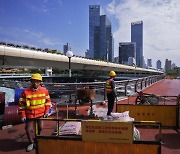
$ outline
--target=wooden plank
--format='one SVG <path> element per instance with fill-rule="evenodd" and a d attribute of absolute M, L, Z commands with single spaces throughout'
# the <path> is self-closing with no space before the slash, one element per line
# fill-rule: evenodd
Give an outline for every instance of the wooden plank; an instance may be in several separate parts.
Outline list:
<path fill-rule="evenodd" d="M 158 148 L 161 146 L 159 145 L 139 144 L 128 144 L 116 143 L 100 142 L 80 141 L 67 140 L 49 139 L 38 139 L 38 153 L 41 154 L 103 154 L 117 154 L 121 153 L 126 154 L 158 154 Z"/>
<path fill-rule="evenodd" d="M 122 105 L 117 105 L 117 112 L 120 112 L 129 111 L 129 116 L 134 118 L 137 121 L 157 121 L 161 122 L 162 126 L 176 126 L 176 118 L 177 120 L 176 114 L 176 110 L 177 106 L 175 105 L 157 105 L 151 106 L 153 105 L 124 105 L 120 104 Z"/>

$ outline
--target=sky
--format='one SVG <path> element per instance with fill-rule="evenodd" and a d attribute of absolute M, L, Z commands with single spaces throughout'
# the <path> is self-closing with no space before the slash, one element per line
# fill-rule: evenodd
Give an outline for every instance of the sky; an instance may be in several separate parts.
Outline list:
<path fill-rule="evenodd" d="M 114 39 L 114 55 L 118 57 L 118 50 L 119 42 L 131 42 L 131 22 L 143 21 L 143 52 L 146 63 L 148 58 L 151 58 L 153 63 L 153 67 L 156 67 L 156 61 L 160 59 L 164 68 L 165 59 L 168 59 L 180 67 L 180 0 L 0 0 L 0 42 L 5 42 L 31 46 L 44 49 L 45 48 L 55 49 L 63 51 L 63 45 L 70 43 L 74 54 L 78 56 L 85 56 L 85 52 L 89 47 L 89 5 L 101 5 L 101 14 L 106 14 L 112 25 L 112 31 Z"/>

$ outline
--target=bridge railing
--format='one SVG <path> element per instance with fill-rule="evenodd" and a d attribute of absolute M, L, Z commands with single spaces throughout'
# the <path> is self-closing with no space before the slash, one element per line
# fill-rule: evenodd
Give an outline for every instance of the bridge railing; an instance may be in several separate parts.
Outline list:
<path fill-rule="evenodd" d="M 105 81 L 103 82 L 94 82 L 74 83 L 42 83 L 42 85 L 48 89 L 52 100 L 56 102 L 63 101 L 68 101 L 69 103 L 73 103 L 74 100 L 75 102 L 76 94 L 76 89 L 79 88 L 85 87 L 86 88 L 95 89 L 96 95 L 94 100 L 92 101 L 95 102 L 106 101 L 105 85 Z M 138 91 L 142 90 L 156 82 L 163 79 L 165 77 L 161 75 L 154 75 L 156 76 L 152 76 L 141 78 L 130 80 L 115 81 L 117 88 L 117 99 L 119 99 L 133 95 Z M 27 88 L 30 84 L 29 82 L 23 81 L 22 81 L 1 80 L 0 81 L 0 87 L 13 88 L 11 89 L 23 88 Z"/>
<path fill-rule="evenodd" d="M 51 98 L 55 100 L 55 101 L 70 100 L 72 103 L 74 99 L 75 101 L 76 95 L 76 89 L 79 88 L 85 87 L 86 88 L 95 89 L 96 93 L 96 96 L 93 102 L 97 102 L 106 101 L 105 85 L 105 81 L 103 82 L 96 82 L 76 83 L 46 83 L 42 84 L 50 91 Z M 151 77 L 140 78 L 131 80 L 115 81 L 117 89 L 117 99 L 121 99 L 133 95 L 138 91 L 140 91 L 155 83 L 164 78 L 164 76 L 149 76 Z"/>

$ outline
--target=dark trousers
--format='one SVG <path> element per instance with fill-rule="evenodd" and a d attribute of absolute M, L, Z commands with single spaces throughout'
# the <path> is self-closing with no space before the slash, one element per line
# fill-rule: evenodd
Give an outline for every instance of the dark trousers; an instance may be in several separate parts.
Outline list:
<path fill-rule="evenodd" d="M 113 110 L 115 98 L 113 94 L 111 93 L 107 93 L 108 105 L 108 110 L 107 115 L 111 115 L 111 113 Z"/>
<path fill-rule="evenodd" d="M 28 139 L 30 143 L 34 143 L 35 141 L 35 123 L 36 123 L 35 119 L 27 119 L 25 127 L 26 132 Z M 38 134 L 39 136 L 43 128 L 43 121 L 39 120 L 38 121 Z"/>

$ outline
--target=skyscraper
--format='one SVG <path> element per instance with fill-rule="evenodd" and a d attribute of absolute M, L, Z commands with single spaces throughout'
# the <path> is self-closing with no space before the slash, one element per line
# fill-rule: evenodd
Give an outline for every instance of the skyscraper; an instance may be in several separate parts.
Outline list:
<path fill-rule="evenodd" d="M 128 58 L 130 57 L 135 58 L 136 56 L 136 43 L 134 42 L 122 42 L 120 43 L 119 44 L 119 63 L 122 64 L 128 64 Z"/>
<path fill-rule="evenodd" d="M 88 53 L 89 57 L 90 58 L 94 58 L 98 56 L 99 47 L 100 43 L 99 45 L 100 35 L 100 5 L 90 5 L 89 8 L 89 55 Z"/>
<path fill-rule="evenodd" d="M 111 24 L 109 20 L 106 15 L 101 15 L 100 18 L 100 48 L 99 57 L 96 58 L 98 58 L 110 61 L 112 62 L 112 59 L 115 58 L 111 56 L 113 55 L 112 53 L 112 37 L 111 28 Z"/>
<path fill-rule="evenodd" d="M 143 67 L 143 21 L 138 21 L 136 22 L 132 22 L 131 25 L 131 42 L 136 42 L 136 65 L 140 67 Z"/>
<path fill-rule="evenodd" d="M 65 56 L 67 51 L 71 51 L 71 47 L 69 43 L 67 43 L 67 44 L 63 46 L 63 51 Z"/>
<path fill-rule="evenodd" d="M 160 70 L 162 69 L 161 65 L 161 61 L 159 59 L 156 63 L 156 68 Z"/>
<path fill-rule="evenodd" d="M 100 15 L 100 6 L 98 5 L 90 5 L 89 8 L 89 54 L 88 52 L 89 58 L 91 58 L 100 59 L 110 61 L 112 61 L 114 57 L 113 52 L 113 42 L 111 28 L 111 24 L 109 20 L 106 15 Z"/>
<path fill-rule="evenodd" d="M 171 71 L 171 60 L 166 59 L 165 64 L 165 71 L 167 74 L 170 69 Z"/>
<path fill-rule="evenodd" d="M 133 66 L 137 67 L 136 66 L 136 62 L 134 57 L 129 57 L 128 60 L 128 65 Z"/>
<path fill-rule="evenodd" d="M 147 59 L 147 67 L 150 68 L 152 67 L 152 59 Z"/>

